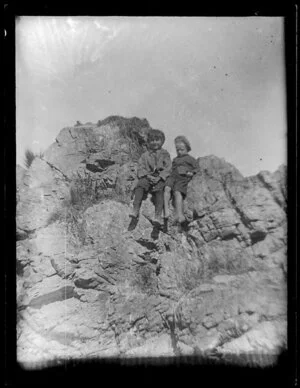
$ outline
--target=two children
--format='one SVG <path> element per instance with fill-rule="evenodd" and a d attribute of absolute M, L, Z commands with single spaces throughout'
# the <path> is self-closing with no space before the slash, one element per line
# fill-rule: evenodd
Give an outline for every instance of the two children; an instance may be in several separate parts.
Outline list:
<path fill-rule="evenodd" d="M 197 161 L 187 153 L 191 150 L 190 142 L 183 136 L 179 136 L 175 138 L 175 144 L 177 155 L 171 164 L 170 154 L 162 146 L 166 140 L 163 132 L 159 130 L 150 130 L 147 137 L 148 149 L 140 158 L 138 164 L 137 176 L 139 179 L 134 192 L 133 212 L 130 216 L 137 221 L 140 209 L 143 199 L 147 198 L 148 193 L 152 194 L 155 207 L 155 222 L 162 225 L 162 212 L 164 208 L 164 215 L 166 222 L 169 217 L 169 199 L 173 197 L 176 215 L 175 218 L 180 224 L 186 221 L 183 213 L 183 201 L 186 196 L 188 183 L 196 172 L 198 168 Z"/>

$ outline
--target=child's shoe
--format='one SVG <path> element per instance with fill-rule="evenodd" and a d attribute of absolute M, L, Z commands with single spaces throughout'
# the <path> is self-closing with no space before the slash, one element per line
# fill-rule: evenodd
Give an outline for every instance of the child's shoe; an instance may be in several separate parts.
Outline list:
<path fill-rule="evenodd" d="M 136 227 L 138 223 L 139 217 L 139 210 L 133 209 L 133 210 L 129 216 L 131 219 L 130 223 L 128 227 L 128 231 L 133 231 Z"/>
<path fill-rule="evenodd" d="M 128 231 L 133 231 L 136 227 L 138 223 L 138 218 L 134 217 L 132 217 L 130 223 L 128 227 Z"/>

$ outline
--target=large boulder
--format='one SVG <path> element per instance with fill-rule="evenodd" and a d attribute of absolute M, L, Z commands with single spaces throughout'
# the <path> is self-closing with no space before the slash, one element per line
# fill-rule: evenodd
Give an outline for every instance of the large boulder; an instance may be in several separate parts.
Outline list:
<path fill-rule="evenodd" d="M 64 128 L 57 137 L 55 142 L 48 148 L 44 154 L 44 159 L 52 165 L 54 165 L 61 171 L 70 178 L 82 163 L 86 163 L 88 168 L 93 171 L 100 172 L 104 170 L 109 163 L 123 164 L 131 160 L 137 150 L 137 144 L 142 145 L 145 140 L 146 133 L 150 128 L 148 121 L 145 119 L 132 118 L 128 119 L 117 116 L 111 116 L 95 125 L 86 125 Z"/>
<path fill-rule="evenodd" d="M 39 228 L 47 226 L 64 211 L 66 201 L 79 206 L 85 201 L 84 205 L 88 207 L 94 199 L 98 199 L 110 197 L 116 192 L 123 200 L 128 202 L 136 173 L 136 163 L 143 149 L 147 133 L 151 127 L 146 119 L 132 118 L 125 118 L 117 116 L 111 116 L 106 119 L 95 124 L 83 125 L 65 128 L 61 130 L 55 141 L 44 153 L 42 158 L 36 156 L 28 170 L 24 170 L 21 166 L 17 166 L 17 233 L 18 239 L 23 239 Z"/>

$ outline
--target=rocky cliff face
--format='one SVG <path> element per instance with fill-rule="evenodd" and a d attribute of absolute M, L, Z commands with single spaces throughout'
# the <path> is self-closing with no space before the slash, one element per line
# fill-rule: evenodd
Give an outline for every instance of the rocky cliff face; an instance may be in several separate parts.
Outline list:
<path fill-rule="evenodd" d="M 128 232 L 131 188 L 136 175 L 136 161 L 143 149 L 144 139 L 150 127 L 147 120 L 129 119 L 113 116 L 94 125 L 65 128 L 59 134 L 55 142 L 45 153 L 43 159 L 36 158 L 27 172 L 19 171 L 17 178 L 17 237 L 18 359 L 20 363 L 45 362 L 61 358 L 66 359 L 97 357 L 171 356 L 205 354 L 221 358 L 246 355 L 248 359 L 261 364 L 265 354 L 272 363 L 281 351 L 286 348 L 287 335 L 286 322 L 287 297 L 286 286 L 286 169 L 282 165 L 274 174 L 262 172 L 255 176 L 244 178 L 234 166 L 215 156 L 199 157 L 200 172 L 190 182 L 186 204 L 187 228 L 180 230 L 171 221 L 168 231 L 155 231 L 152 223 L 153 205 L 149 199 L 144 202 L 139 223 L 134 231 Z"/>

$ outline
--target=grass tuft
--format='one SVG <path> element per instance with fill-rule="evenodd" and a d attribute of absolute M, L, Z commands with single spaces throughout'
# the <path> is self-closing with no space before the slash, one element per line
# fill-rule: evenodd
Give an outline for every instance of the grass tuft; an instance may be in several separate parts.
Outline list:
<path fill-rule="evenodd" d="M 24 163 L 27 169 L 29 169 L 34 159 L 37 157 L 41 159 L 43 158 L 44 154 L 41 150 L 39 153 L 35 153 L 29 149 L 27 149 L 26 148 L 25 153 Z"/>

